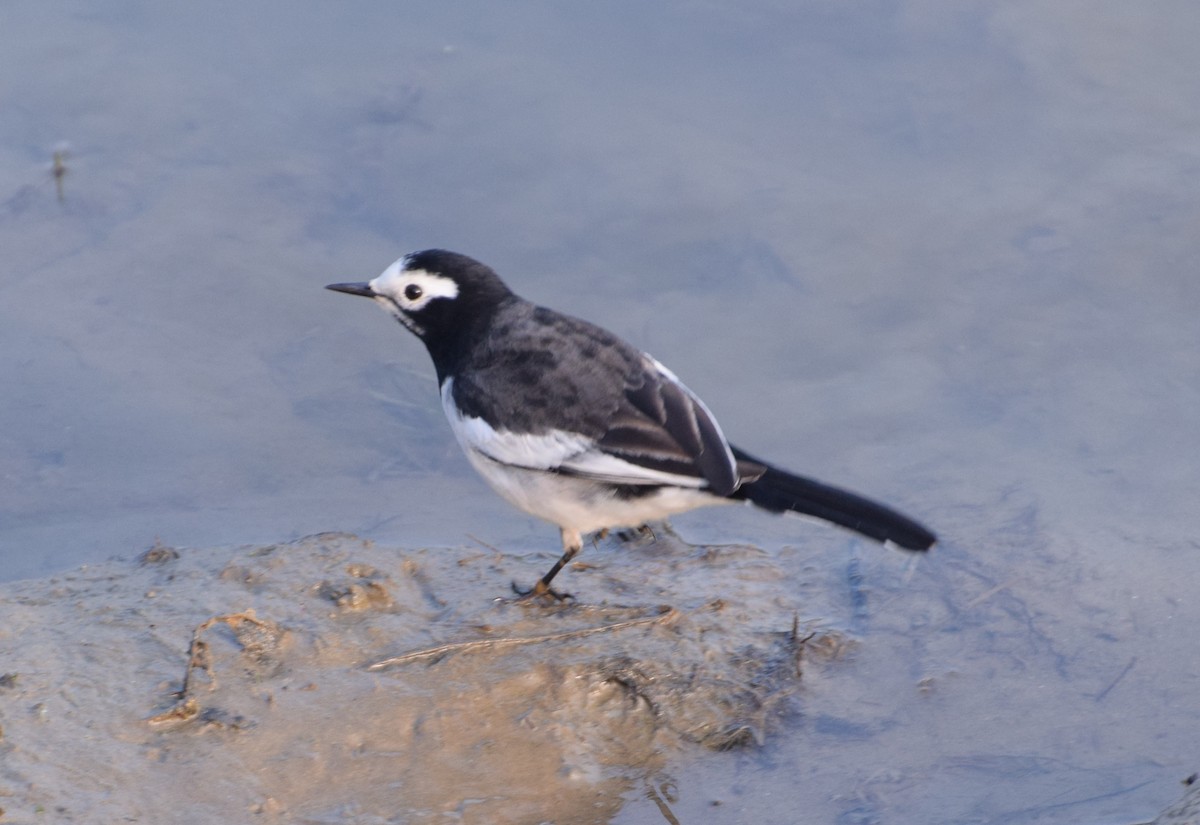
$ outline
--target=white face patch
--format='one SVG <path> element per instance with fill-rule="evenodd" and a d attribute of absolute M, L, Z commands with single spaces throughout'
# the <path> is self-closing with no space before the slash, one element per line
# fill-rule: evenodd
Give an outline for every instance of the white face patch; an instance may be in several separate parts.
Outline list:
<path fill-rule="evenodd" d="M 438 299 L 454 299 L 459 293 L 459 286 L 453 279 L 423 270 L 408 270 L 404 269 L 407 258 L 401 258 L 388 267 L 383 273 L 371 281 L 369 285 L 376 294 L 376 301 L 415 333 L 420 334 L 424 331 L 411 317 L 423 309 L 432 301 Z"/>

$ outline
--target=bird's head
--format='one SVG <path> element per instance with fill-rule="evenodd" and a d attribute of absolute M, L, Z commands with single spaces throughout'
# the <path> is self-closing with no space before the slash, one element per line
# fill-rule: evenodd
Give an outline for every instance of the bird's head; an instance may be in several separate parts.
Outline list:
<path fill-rule="evenodd" d="M 485 322 L 501 303 L 513 294 L 490 267 L 464 255 L 436 249 L 417 252 L 402 257 L 369 282 L 330 284 L 326 289 L 371 298 L 433 349 L 441 343 L 457 337 L 475 324 Z"/>

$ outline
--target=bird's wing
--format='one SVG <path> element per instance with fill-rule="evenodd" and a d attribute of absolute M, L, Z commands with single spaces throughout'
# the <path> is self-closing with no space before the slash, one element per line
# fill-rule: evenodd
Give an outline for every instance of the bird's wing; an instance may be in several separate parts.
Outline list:
<path fill-rule="evenodd" d="M 638 467 L 648 474 L 666 473 L 691 480 L 690 487 L 705 482 L 714 493 L 724 496 L 733 493 L 740 483 L 739 468 L 718 423 L 701 400 L 684 385 L 670 370 L 648 355 L 644 355 L 640 382 L 628 387 L 623 401 L 596 446 L 604 455 Z"/>
<path fill-rule="evenodd" d="M 545 428 L 538 432 L 516 432 L 495 428 L 483 418 L 464 414 L 456 402 L 454 379 L 447 379 L 442 386 L 443 407 L 461 446 L 506 465 L 565 473 L 617 484 L 640 485 L 672 485 L 695 488 L 707 487 L 719 495 L 729 495 L 755 469 L 739 468 L 719 427 L 703 403 L 666 368 L 646 355 L 640 382 L 629 388 L 599 437 L 566 429 Z"/>
<path fill-rule="evenodd" d="M 761 470 L 740 468 L 718 424 L 703 403 L 667 367 L 608 332 L 588 322 L 521 302 L 507 307 L 502 322 L 505 332 L 502 348 L 488 343 L 471 353 L 470 368 L 443 382 L 443 405 L 463 444 L 502 463 L 574 474 L 620 484 L 704 487 L 721 496 L 731 495 L 742 481 L 757 477 Z"/>
<path fill-rule="evenodd" d="M 694 473 L 677 473 L 661 468 L 626 460 L 599 447 L 596 439 L 588 435 L 561 429 L 547 429 L 537 433 L 516 432 L 495 428 L 483 418 L 464 414 L 454 402 L 454 379 L 447 379 L 442 388 L 443 407 L 457 439 L 464 450 L 478 453 L 504 465 L 584 476 L 616 484 L 651 485 L 669 484 L 700 488 L 705 480 Z"/>

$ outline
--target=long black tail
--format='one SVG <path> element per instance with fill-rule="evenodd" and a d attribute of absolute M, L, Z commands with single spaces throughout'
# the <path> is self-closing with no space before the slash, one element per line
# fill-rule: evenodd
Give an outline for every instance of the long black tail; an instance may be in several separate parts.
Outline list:
<path fill-rule="evenodd" d="M 824 520 L 880 542 L 890 541 L 907 550 L 922 551 L 929 549 L 936 541 L 936 535 L 921 524 L 885 506 L 855 494 L 811 479 L 793 475 L 776 468 L 733 447 L 733 453 L 738 462 L 748 462 L 766 467 L 766 472 L 754 481 L 744 483 L 732 494 L 732 498 L 745 500 L 772 512 L 792 511 Z"/>

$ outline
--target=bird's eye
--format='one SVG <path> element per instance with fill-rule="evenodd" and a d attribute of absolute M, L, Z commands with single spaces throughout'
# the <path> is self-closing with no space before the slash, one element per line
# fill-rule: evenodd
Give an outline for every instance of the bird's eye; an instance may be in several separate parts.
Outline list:
<path fill-rule="evenodd" d="M 404 289 L 404 297 L 410 301 L 417 301 L 423 294 L 422 288 L 416 284 L 409 284 Z"/>

